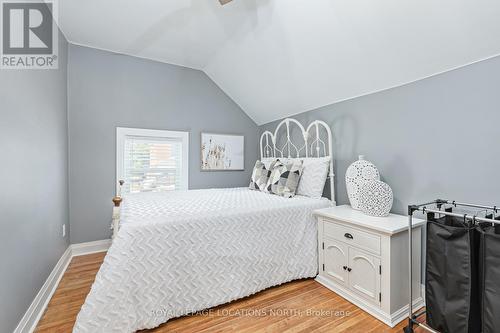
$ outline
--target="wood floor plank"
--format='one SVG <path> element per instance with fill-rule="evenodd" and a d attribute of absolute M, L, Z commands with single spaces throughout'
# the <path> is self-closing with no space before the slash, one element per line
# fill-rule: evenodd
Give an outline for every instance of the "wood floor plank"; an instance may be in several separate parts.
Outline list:
<path fill-rule="evenodd" d="M 276 332 L 297 333 L 323 332 L 334 333 L 355 333 L 362 332 L 385 333 L 402 332 L 406 320 L 392 329 L 312 279 L 305 279 L 287 283 L 239 300 L 213 308 L 209 311 L 173 319 L 155 329 L 140 331 L 150 333 L 163 333 L 167 332 L 184 333 L 200 332 L 205 333 L 225 332 L 258 333 Z M 96 253 L 73 258 L 38 325 L 35 332 L 40 333 L 64 333 L 71 332 L 78 313 L 89 291 L 97 273 L 105 257 L 105 253 Z M 422 333 L 422 329 L 416 329 L 415 333 Z"/>

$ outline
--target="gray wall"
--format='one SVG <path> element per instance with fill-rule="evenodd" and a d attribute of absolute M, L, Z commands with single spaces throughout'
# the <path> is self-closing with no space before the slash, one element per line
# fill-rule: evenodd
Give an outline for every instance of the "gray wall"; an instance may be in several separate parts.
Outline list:
<path fill-rule="evenodd" d="M 361 154 L 378 166 L 383 179 L 392 187 L 395 197 L 393 212 L 406 213 L 406 205 L 441 198 L 487 204 L 500 204 L 500 194 L 498 178 L 500 167 L 500 157 L 498 153 L 500 140 L 500 57 L 492 59 L 396 88 L 324 107 L 297 115 L 296 118 L 307 123 L 315 119 L 324 120 L 332 127 L 335 139 L 334 145 L 337 201 L 340 205 L 348 203 L 344 178 L 347 167 Z M 261 131 L 275 127 L 275 122 L 260 127 Z"/>
<path fill-rule="evenodd" d="M 0 276 L 0 332 L 12 332 L 44 283 L 53 268 L 69 244 L 68 187 L 67 106 L 67 55 L 68 45 L 64 37 L 60 34 L 59 59 L 59 70 L 0 70 L 0 172 L 2 176 L 0 195 L 0 261 L 2 266 Z M 67 236 L 62 238 L 62 224 L 67 224 Z"/>
<path fill-rule="evenodd" d="M 130 127 L 175 130 L 185 130 L 190 132 L 189 184 L 190 189 L 216 187 L 247 186 L 256 156 L 258 127 L 241 109 L 202 72 L 177 66 L 71 45 L 69 51 L 69 74 L 68 78 L 70 151 L 70 202 L 71 244 L 104 239 L 110 237 L 111 199 L 115 191 L 115 161 L 116 127 Z M 200 131 L 245 134 L 245 171 L 215 172 L 200 172 Z"/>

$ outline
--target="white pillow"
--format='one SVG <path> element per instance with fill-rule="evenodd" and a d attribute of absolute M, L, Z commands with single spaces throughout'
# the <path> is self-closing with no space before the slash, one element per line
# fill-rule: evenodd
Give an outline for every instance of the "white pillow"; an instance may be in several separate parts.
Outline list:
<path fill-rule="evenodd" d="M 324 188 L 328 174 L 330 163 L 330 157 L 320 157 L 316 158 L 310 157 L 312 158 L 303 158 L 303 171 L 296 194 L 306 196 L 313 198 L 321 198 L 323 193 Z"/>
<path fill-rule="evenodd" d="M 266 167 L 268 169 L 272 162 L 278 159 L 284 163 L 288 163 L 291 160 L 298 159 L 303 161 L 303 171 L 299 183 L 296 194 L 306 196 L 313 198 L 321 198 L 323 193 L 324 188 L 328 174 L 330 163 L 330 157 L 319 157 L 297 158 L 262 158 L 261 161 Z"/>

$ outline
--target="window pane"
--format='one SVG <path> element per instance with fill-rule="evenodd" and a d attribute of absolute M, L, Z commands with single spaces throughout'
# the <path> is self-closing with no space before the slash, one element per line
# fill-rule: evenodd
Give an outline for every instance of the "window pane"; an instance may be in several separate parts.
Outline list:
<path fill-rule="evenodd" d="M 182 169 L 182 143 L 179 139 L 156 138 L 148 138 L 128 136 L 125 139 L 124 166 L 125 186 L 124 190 L 129 193 L 150 192 L 159 192 L 177 190 L 181 189 Z"/>

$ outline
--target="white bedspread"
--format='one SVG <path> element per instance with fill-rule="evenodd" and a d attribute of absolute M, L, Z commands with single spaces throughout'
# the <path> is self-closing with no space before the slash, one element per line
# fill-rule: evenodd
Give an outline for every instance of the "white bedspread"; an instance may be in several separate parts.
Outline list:
<path fill-rule="evenodd" d="M 121 228 L 106 256 L 90 292 L 77 318 L 73 332 L 134 332 L 140 329 L 153 328 L 173 318 L 219 305 L 295 279 L 314 277 L 317 273 L 317 226 L 312 214 L 313 210 L 330 206 L 330 201 L 297 196 L 289 199 L 244 188 L 233 188 L 130 195 L 125 198 L 123 203 Z"/>

